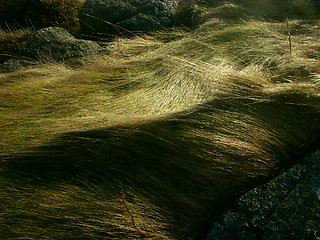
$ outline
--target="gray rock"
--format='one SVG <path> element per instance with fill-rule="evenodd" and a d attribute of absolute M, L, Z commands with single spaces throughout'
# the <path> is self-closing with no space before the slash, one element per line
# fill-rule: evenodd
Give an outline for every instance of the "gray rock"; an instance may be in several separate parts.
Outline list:
<path fill-rule="evenodd" d="M 10 59 L 5 62 L 1 64 L 0 65 L 0 73 L 5 73 L 14 71 L 20 69 L 20 68 L 32 65 L 36 64 L 34 63 L 36 62 L 20 59 Z"/>
<path fill-rule="evenodd" d="M 66 30 L 62 28 L 54 27 L 48 27 L 50 28 L 45 28 L 38 31 L 33 35 L 23 47 L 18 50 L 18 53 L 24 56 L 44 62 L 51 61 L 63 61 L 72 58 L 82 57 L 97 53 L 100 51 L 100 47 L 97 43 L 90 41 L 77 39 Z"/>
<path fill-rule="evenodd" d="M 207 240 L 248 239 L 278 240 L 291 239 L 295 240 L 306 239 L 320 239 L 320 150 L 309 158 L 306 164 L 294 167 L 285 173 L 268 183 L 252 190 L 239 198 L 234 208 L 225 213 L 219 221 L 215 222 Z"/>
<path fill-rule="evenodd" d="M 179 0 L 87 0 L 80 11 L 79 16 L 82 33 L 92 35 L 102 34 L 107 35 L 122 34 L 131 35 L 131 32 L 145 32 L 154 31 L 164 27 L 170 26 L 172 24 L 174 16 Z"/>

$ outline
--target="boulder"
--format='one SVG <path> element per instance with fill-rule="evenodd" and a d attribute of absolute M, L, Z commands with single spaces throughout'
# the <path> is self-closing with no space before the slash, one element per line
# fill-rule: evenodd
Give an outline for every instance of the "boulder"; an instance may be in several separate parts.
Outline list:
<path fill-rule="evenodd" d="M 88 35 L 110 35 L 119 34 L 132 35 L 132 32 L 145 32 L 154 31 L 164 27 L 170 26 L 173 22 L 174 16 L 179 0 L 87 0 L 80 10 L 79 17 L 82 33 Z"/>
<path fill-rule="evenodd" d="M 275 240 L 294 239 L 292 240 L 309 239 L 320 239 L 320 150 L 309 158 L 306 164 L 296 166 L 291 169 L 270 182 L 254 189 L 242 196 L 238 199 L 235 206 L 224 214 L 221 219 L 215 222 L 207 240 L 225 240 L 229 239 L 246 240 L 252 239 Z"/>
<path fill-rule="evenodd" d="M 44 62 L 53 61 L 63 61 L 72 58 L 82 57 L 98 53 L 100 51 L 100 47 L 97 43 L 90 41 L 77 39 L 65 29 L 57 27 L 48 27 L 50 28 L 45 28 L 38 31 L 27 41 L 25 45 L 21 47 L 18 51 L 19 54 L 40 61 Z"/>

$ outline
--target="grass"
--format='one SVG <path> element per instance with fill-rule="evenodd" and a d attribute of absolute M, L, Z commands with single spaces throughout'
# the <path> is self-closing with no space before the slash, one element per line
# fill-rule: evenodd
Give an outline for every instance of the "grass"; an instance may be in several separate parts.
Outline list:
<path fill-rule="evenodd" d="M 0 58 L 0 63 L 1 63 L 13 57 L 15 52 L 17 48 L 21 47 L 25 42 L 28 38 L 29 39 L 33 32 L 29 29 L 11 31 L 1 30 L 0 28 L 0 53 L 1 51 Z"/>
<path fill-rule="evenodd" d="M 173 239 L 204 238 L 208 222 L 219 215 L 220 211 L 234 197 L 275 176 L 285 168 L 294 164 L 319 141 L 320 115 L 319 20 L 289 20 L 292 42 L 292 54 L 289 53 L 286 23 L 239 18 L 234 20 L 223 17 L 223 11 L 229 11 L 231 5 L 214 7 L 204 8 L 203 22 L 192 31 L 175 30 L 159 32 L 130 39 L 119 38 L 110 44 L 110 54 L 59 63 L 43 64 L 0 75 L 0 123 L 1 129 L 0 150 L 0 231 L 2 239 L 82 239 Z M 222 12 L 218 17 L 212 17 L 209 12 Z"/>

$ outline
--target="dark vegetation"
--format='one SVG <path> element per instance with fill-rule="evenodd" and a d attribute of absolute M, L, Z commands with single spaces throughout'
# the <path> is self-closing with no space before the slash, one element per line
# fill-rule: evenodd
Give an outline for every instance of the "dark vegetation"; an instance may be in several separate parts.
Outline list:
<path fill-rule="evenodd" d="M 0 30 L 0 63 L 1 63 L 13 57 L 16 50 L 17 49 L 23 45 L 30 37 L 32 35 L 32 31 L 29 29 L 21 29 L 13 31 L 7 30 Z"/>
<path fill-rule="evenodd" d="M 82 0 L 14 0 L 10 1 L 4 0 L 0 0 L 0 63 L 4 62 L 15 55 L 17 49 L 22 46 L 35 30 L 46 27 L 57 26 L 75 31 L 79 30 L 78 12 L 82 4 Z"/>
<path fill-rule="evenodd" d="M 82 0 L 72 0 L 15 0 L 9 1 L 1 0 L 0 5 L 0 23 L 2 28 L 6 28 L 15 29 L 25 27 L 35 29 L 52 26 L 58 26 L 66 28 L 77 28 L 78 24 L 78 12 L 81 6 Z"/>

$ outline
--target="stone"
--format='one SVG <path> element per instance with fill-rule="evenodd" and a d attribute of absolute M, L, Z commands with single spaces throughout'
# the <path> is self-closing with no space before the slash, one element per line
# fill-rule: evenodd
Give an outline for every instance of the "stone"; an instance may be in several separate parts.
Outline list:
<path fill-rule="evenodd" d="M 56 27 L 48 27 L 50 28 L 45 28 L 38 31 L 27 41 L 25 45 L 18 50 L 18 54 L 43 62 L 62 61 L 73 58 L 83 57 L 97 53 L 101 50 L 99 44 L 92 41 L 85 40 L 81 40 L 76 38 L 66 30 L 62 28 Z"/>
<path fill-rule="evenodd" d="M 148 32 L 157 30 L 172 25 L 174 19 L 174 15 L 177 8 L 179 0 L 87 0 L 80 10 L 79 17 L 82 33 L 88 35 L 131 35 L 135 32 Z"/>
<path fill-rule="evenodd" d="M 5 73 L 14 71 L 24 67 L 29 66 L 35 64 L 34 62 L 21 59 L 13 59 L 13 58 L 8 60 L 3 63 L 0 64 L 0 73 Z"/>
<path fill-rule="evenodd" d="M 249 239 L 276 240 L 293 239 L 320 239 L 320 150 L 307 159 L 306 164 L 299 165 L 292 168 L 275 179 L 264 185 L 258 187 L 241 196 L 237 201 L 234 207 L 226 212 L 218 221 L 214 223 L 211 231 L 206 240 Z"/>

